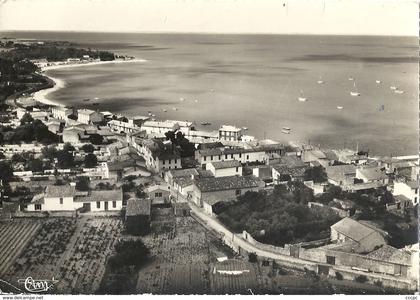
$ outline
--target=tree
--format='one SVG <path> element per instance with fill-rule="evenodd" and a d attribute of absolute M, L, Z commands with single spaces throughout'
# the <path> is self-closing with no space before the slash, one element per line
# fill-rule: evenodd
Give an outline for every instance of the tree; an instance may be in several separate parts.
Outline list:
<path fill-rule="evenodd" d="M 6 182 L 10 181 L 12 179 L 13 175 L 13 170 L 9 163 L 4 161 L 0 161 L 0 179 Z"/>
<path fill-rule="evenodd" d="M 70 152 L 71 152 L 75 151 L 75 147 L 73 146 L 69 143 L 65 143 L 63 147 L 63 151 Z"/>
<path fill-rule="evenodd" d="M 57 157 L 57 151 L 55 147 L 56 146 L 47 146 L 43 148 L 42 147 L 41 154 L 42 152 L 42 157 L 46 159 L 52 160 Z"/>
<path fill-rule="evenodd" d="M 103 143 L 103 137 L 101 135 L 97 134 L 93 134 L 89 136 L 89 140 L 92 144 L 97 145 L 99 145 Z"/>
<path fill-rule="evenodd" d="M 79 177 L 77 182 L 76 185 L 76 189 L 80 190 L 81 191 L 89 191 L 90 189 L 90 181 L 89 177 L 85 176 L 80 176 L 82 177 Z"/>
<path fill-rule="evenodd" d="M 32 159 L 28 161 L 27 168 L 33 172 L 39 172 L 43 171 L 43 164 L 42 160 L 38 159 Z"/>
<path fill-rule="evenodd" d="M 74 157 L 72 153 L 64 150 L 59 150 L 56 155 L 57 157 L 58 163 L 58 167 L 61 168 L 66 169 L 74 167 Z"/>
<path fill-rule="evenodd" d="M 312 167 L 305 170 L 305 172 L 304 176 L 307 181 L 311 180 L 316 183 L 320 183 L 328 181 L 327 180 L 327 175 L 324 168 L 321 166 L 315 166 L 317 167 Z"/>
<path fill-rule="evenodd" d="M 86 155 L 84 161 L 85 167 L 90 168 L 95 167 L 97 164 L 97 159 L 96 155 L 90 153 Z"/>
<path fill-rule="evenodd" d="M 20 121 L 20 124 L 23 125 L 32 123 L 34 120 L 32 116 L 28 113 L 25 113 L 22 117 Z"/>
<path fill-rule="evenodd" d="M 141 198 L 146 198 L 147 196 L 147 195 L 144 191 L 144 187 L 141 183 L 137 188 L 135 194 L 136 192 L 136 197 Z"/>
<path fill-rule="evenodd" d="M 91 144 L 85 144 L 82 146 L 82 150 L 87 153 L 93 153 L 95 149 L 93 145 Z"/>

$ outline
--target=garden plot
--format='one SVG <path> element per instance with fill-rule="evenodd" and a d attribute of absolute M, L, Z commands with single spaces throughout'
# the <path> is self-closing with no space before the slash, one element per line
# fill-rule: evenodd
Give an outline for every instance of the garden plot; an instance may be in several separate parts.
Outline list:
<path fill-rule="evenodd" d="M 31 240 L 41 227 L 41 223 L 37 220 L 17 219 L 17 220 L 5 222 L 0 223 L 0 275 L 7 275 L 4 273 L 8 270 L 25 248 L 30 240 Z"/>
<path fill-rule="evenodd" d="M 83 222 L 74 238 L 71 242 L 70 249 L 62 259 L 59 269 L 61 280 L 57 287 L 60 293 L 83 294 L 92 294 L 98 289 L 105 271 L 106 259 L 112 253 L 115 243 L 119 237 L 122 229 L 122 223 L 120 219 L 116 218 L 96 218 L 94 219 L 88 219 Z"/>
<path fill-rule="evenodd" d="M 141 239 L 150 250 L 150 254 L 151 258 L 149 263 L 140 269 L 138 274 L 137 289 L 137 293 L 172 294 L 206 294 L 210 293 L 210 281 L 209 276 L 210 264 L 216 255 L 212 252 L 215 248 L 214 243 L 218 239 L 214 234 L 203 227 L 191 217 L 176 217 L 169 216 L 161 222 L 166 222 L 174 217 L 174 226 L 172 230 L 168 232 L 160 233 L 153 232 Z M 229 255 L 221 251 L 224 249 L 218 249 L 217 256 L 221 253 L 224 255 Z"/>

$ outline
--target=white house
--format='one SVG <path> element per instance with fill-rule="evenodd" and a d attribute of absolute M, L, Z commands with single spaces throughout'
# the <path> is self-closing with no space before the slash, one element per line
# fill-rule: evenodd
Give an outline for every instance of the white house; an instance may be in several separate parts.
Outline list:
<path fill-rule="evenodd" d="M 413 205 L 414 205 L 418 204 L 419 198 L 419 185 L 417 181 L 409 181 L 407 182 L 394 182 L 393 196 L 394 195 L 402 195 L 406 197 L 411 200 Z"/>
<path fill-rule="evenodd" d="M 122 189 L 115 190 L 93 191 L 88 191 L 84 192 L 76 190 L 74 186 L 65 185 L 63 186 L 55 186 L 51 185 L 46 187 L 44 193 L 36 195 L 34 197 L 27 207 L 27 211 L 72 211 L 83 208 L 86 211 L 114 211 L 121 210 L 123 198 L 122 193 Z"/>
<path fill-rule="evenodd" d="M 203 168 L 205 168 L 206 164 L 212 162 L 225 161 L 232 160 L 236 160 L 242 163 L 259 162 L 264 164 L 268 161 L 268 156 L 264 150 L 260 149 L 245 149 L 241 148 L 233 149 L 222 149 L 216 148 L 214 149 L 209 149 L 197 150 L 195 154 L 196 159 Z"/>
<path fill-rule="evenodd" d="M 54 118 L 62 120 L 66 120 L 68 116 L 72 114 L 73 113 L 73 109 L 65 107 L 59 106 L 53 106 L 51 110 L 51 112 Z"/>
<path fill-rule="evenodd" d="M 356 169 L 356 178 L 363 180 L 364 183 L 371 183 L 375 182 L 378 183 L 387 184 L 389 180 L 388 176 L 386 175 L 385 171 L 383 171 L 378 167 L 364 167 L 364 166 Z"/>
<path fill-rule="evenodd" d="M 206 165 L 206 169 L 212 172 L 215 178 L 216 177 L 232 176 L 237 175 L 242 176 L 242 165 L 239 161 L 235 160 L 229 160 L 227 161 L 211 162 Z"/>
<path fill-rule="evenodd" d="M 226 125 L 222 125 L 219 129 L 219 139 L 223 140 L 232 141 L 237 141 L 241 139 L 242 133 L 242 129 L 234 126 Z"/>
<path fill-rule="evenodd" d="M 149 135 L 151 135 L 157 137 L 163 137 L 165 133 L 169 131 L 180 130 L 184 133 L 188 133 L 189 131 L 194 129 L 193 126 L 192 122 L 184 121 L 171 120 L 168 120 L 164 121 L 148 121 L 144 122 L 141 126 L 141 130 L 147 131 L 145 132 Z"/>
<path fill-rule="evenodd" d="M 102 122 L 104 118 L 104 116 L 100 113 L 93 110 L 87 109 L 78 109 L 77 112 L 78 122 L 85 124 L 98 123 Z"/>

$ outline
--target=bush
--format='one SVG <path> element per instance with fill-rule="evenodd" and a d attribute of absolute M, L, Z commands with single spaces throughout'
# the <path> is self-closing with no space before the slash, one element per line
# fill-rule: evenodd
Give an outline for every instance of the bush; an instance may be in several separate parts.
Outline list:
<path fill-rule="evenodd" d="M 258 261 L 257 259 L 257 255 L 254 253 L 249 253 L 248 257 L 248 261 L 252 263 L 256 263 Z"/>
<path fill-rule="evenodd" d="M 368 278 L 364 275 L 360 275 L 358 276 L 354 279 L 355 281 L 360 283 L 364 283 L 368 281 Z"/>
<path fill-rule="evenodd" d="M 375 280 L 377 281 L 374 281 L 374 285 L 381 288 L 383 287 L 383 283 L 379 280 Z"/>
<path fill-rule="evenodd" d="M 336 272 L 335 275 L 336 275 L 336 279 L 339 280 L 343 280 L 343 276 L 340 272 Z"/>

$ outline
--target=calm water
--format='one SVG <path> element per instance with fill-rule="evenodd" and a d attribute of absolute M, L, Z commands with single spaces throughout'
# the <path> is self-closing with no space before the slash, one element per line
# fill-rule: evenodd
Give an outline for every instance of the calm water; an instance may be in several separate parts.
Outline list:
<path fill-rule="evenodd" d="M 146 115 L 149 110 L 162 119 L 179 119 L 200 122 L 207 121 L 213 124 L 208 128 L 216 128 L 223 123 L 249 127 L 248 133 L 259 138 L 305 141 L 333 147 L 358 147 L 379 155 L 416 154 L 418 147 L 418 90 L 417 39 L 396 37 L 239 35 L 135 34 L 20 32 L 0 34 L 9 36 L 73 41 L 84 47 L 106 49 L 121 54 L 127 54 L 146 59 L 146 63 L 117 64 L 50 71 L 51 75 L 65 80 L 68 86 L 48 96 L 53 100 L 70 105 L 88 105 L 81 99 L 99 97 L 100 109 L 123 113 L 129 115 Z M 349 93 L 354 87 L 349 77 L 355 78 L 361 97 L 351 97 Z M 393 84 L 406 92 L 398 96 L 389 88 Z M 280 134 L 283 126 L 293 128 L 290 135 Z M 297 100 L 301 90 L 308 101 L 302 103 Z M 321 77 L 325 84 L 316 84 Z M 376 84 L 375 79 L 381 80 L 381 84 Z M 344 106 L 341 111 L 336 106 Z"/>

